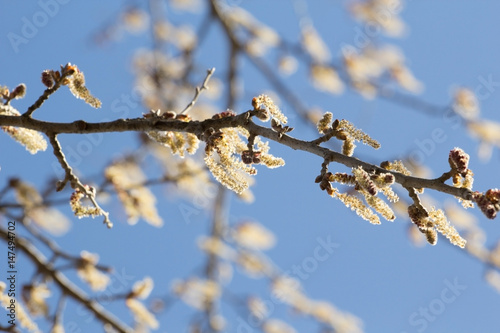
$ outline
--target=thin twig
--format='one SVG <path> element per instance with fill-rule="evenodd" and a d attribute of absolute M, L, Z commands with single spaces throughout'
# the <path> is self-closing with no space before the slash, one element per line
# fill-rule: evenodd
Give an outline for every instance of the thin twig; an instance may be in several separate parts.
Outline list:
<path fill-rule="evenodd" d="M 63 72 L 59 80 L 55 81 L 54 85 L 51 87 L 46 89 L 43 93 L 37 100 L 35 103 L 30 106 L 24 114 L 21 115 L 24 117 L 31 117 L 34 111 L 41 107 L 44 102 L 48 99 L 50 95 L 57 91 L 61 86 L 63 81 L 65 80 L 65 78 L 73 74 L 73 72 L 71 71 L 65 71 L 67 72 Z"/>
<path fill-rule="evenodd" d="M 63 294 L 59 299 L 54 317 L 54 321 L 53 330 L 58 325 L 62 327 L 63 325 L 63 315 L 66 303 L 66 295 Z"/>
<path fill-rule="evenodd" d="M 80 182 L 79 178 L 74 174 L 72 169 L 66 159 L 59 142 L 57 139 L 57 135 L 53 133 L 49 133 L 48 136 L 53 149 L 54 154 L 57 158 L 66 175 L 62 185 L 58 187 L 61 189 L 63 188 L 65 182 L 69 181 L 73 189 L 78 189 L 87 196 L 94 206 L 96 208 L 99 210 L 100 214 L 104 216 L 104 224 L 110 229 L 113 225 L 109 218 L 109 213 L 103 210 L 97 202 L 95 198 L 95 194 Z"/>
<path fill-rule="evenodd" d="M 215 68 L 210 68 L 212 69 L 207 70 L 207 74 L 201 86 L 200 87 L 196 87 L 195 92 L 195 94 L 192 100 L 180 114 L 182 114 L 186 113 L 194 106 L 198 99 L 202 91 L 208 89 L 208 82 L 215 71 Z"/>

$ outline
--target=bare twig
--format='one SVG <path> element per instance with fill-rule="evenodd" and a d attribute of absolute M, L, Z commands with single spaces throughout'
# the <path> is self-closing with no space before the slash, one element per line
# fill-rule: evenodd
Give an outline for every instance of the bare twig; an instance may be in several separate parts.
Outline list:
<path fill-rule="evenodd" d="M 198 99 L 202 91 L 208 89 L 208 82 L 215 71 L 215 68 L 210 68 L 212 69 L 207 70 L 207 74 L 201 86 L 200 87 L 196 87 L 195 92 L 195 94 L 192 100 L 185 108 L 181 113 L 182 114 L 186 113 L 194 106 Z"/>
<path fill-rule="evenodd" d="M 49 88 L 47 88 L 34 104 L 32 104 L 22 116 L 25 117 L 31 117 L 34 111 L 41 107 L 44 102 L 48 99 L 50 95 L 57 91 L 60 87 L 65 79 L 67 77 L 73 74 L 73 72 L 71 71 L 67 71 L 63 72 L 59 80 L 55 81 L 53 86 Z"/>
<path fill-rule="evenodd" d="M 104 224 L 110 229 L 113 225 L 109 218 L 109 213 L 105 211 L 100 207 L 95 198 L 95 194 L 82 184 L 77 176 L 74 174 L 72 169 L 66 159 L 59 142 L 57 139 L 57 135 L 53 133 L 49 133 L 48 136 L 53 149 L 54 154 L 57 158 L 61 166 L 65 172 L 65 179 L 63 180 L 63 184 L 58 187 L 61 189 L 64 187 L 65 182 L 69 181 L 73 189 L 79 189 L 81 192 L 86 194 L 89 199 L 92 203 L 99 211 L 104 217 Z"/>

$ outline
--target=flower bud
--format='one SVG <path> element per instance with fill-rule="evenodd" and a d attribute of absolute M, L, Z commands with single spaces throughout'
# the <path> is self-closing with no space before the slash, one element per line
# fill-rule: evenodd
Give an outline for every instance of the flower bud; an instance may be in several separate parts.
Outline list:
<path fill-rule="evenodd" d="M 10 94 L 10 98 L 13 99 L 17 99 L 22 98 L 25 96 L 26 92 L 26 88 L 25 84 L 20 84 L 15 88 L 14 88 Z"/>
<path fill-rule="evenodd" d="M 436 245 L 438 236 L 437 235 L 437 231 L 433 228 L 429 228 L 431 229 L 426 229 L 424 233 L 426 237 L 428 243 L 432 245 Z"/>
<path fill-rule="evenodd" d="M 259 151 L 257 152 L 253 152 L 252 162 L 255 164 L 257 164 L 261 163 L 261 152 Z"/>
<path fill-rule="evenodd" d="M 253 158 L 252 153 L 248 150 L 246 150 L 241 153 L 241 156 L 243 163 L 248 164 L 252 164 L 253 160 Z"/>
<path fill-rule="evenodd" d="M 470 156 L 467 154 L 461 149 L 457 147 L 457 148 L 452 149 L 449 154 L 449 161 L 450 167 L 454 170 L 455 170 L 464 176 L 468 168 L 468 164 L 469 162 Z"/>

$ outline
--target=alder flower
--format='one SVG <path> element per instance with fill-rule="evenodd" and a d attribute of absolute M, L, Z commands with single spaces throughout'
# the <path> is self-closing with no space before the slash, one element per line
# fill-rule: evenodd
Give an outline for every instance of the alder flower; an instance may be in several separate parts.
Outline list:
<path fill-rule="evenodd" d="M 174 281 L 172 288 L 173 292 L 177 295 L 187 304 L 199 310 L 205 310 L 209 304 L 220 297 L 221 293 L 220 287 L 214 280 L 205 280 L 197 278 L 191 278 L 185 281 Z"/>
<path fill-rule="evenodd" d="M 148 277 L 143 278 L 145 279 L 135 282 L 132 288 L 132 290 L 128 297 L 133 298 L 135 298 L 146 299 L 149 295 L 154 287 L 154 283 L 152 278 Z"/>
<path fill-rule="evenodd" d="M 31 285 L 25 285 L 22 290 L 22 297 L 30 314 L 33 316 L 41 316 L 39 315 L 47 316 L 49 312 L 49 308 L 47 303 L 46 298 L 50 297 L 51 293 L 49 289 L 46 284 L 42 283 Z"/>
<path fill-rule="evenodd" d="M 14 140 L 18 142 L 26 148 L 31 154 L 35 154 L 39 151 L 45 151 L 47 148 L 47 142 L 42 135 L 38 132 L 34 130 L 10 126 L 1 126 L 2 130 L 11 136 Z M 20 113 L 14 108 L 9 105 L 2 105 L 0 102 L 0 115 L 15 116 L 20 116 Z"/>
<path fill-rule="evenodd" d="M 290 75 L 296 72 L 296 71 L 298 67 L 298 63 L 297 59 L 292 56 L 283 56 L 279 58 L 278 64 L 278 68 L 280 72 L 284 75 Z"/>
<path fill-rule="evenodd" d="M 363 189 L 367 191 L 370 195 L 374 196 L 377 194 L 378 190 L 377 186 L 375 184 L 371 179 L 369 174 L 360 166 L 352 169 L 352 173 L 354 174 L 357 184 L 358 185 Z"/>
<path fill-rule="evenodd" d="M 257 223 L 253 222 L 244 222 L 240 223 L 233 228 L 233 237 L 238 244 L 245 247 L 250 249 L 261 250 L 266 250 L 274 246 L 275 242 L 275 237 L 271 232 L 261 225 Z"/>
<path fill-rule="evenodd" d="M 417 93 L 421 92 L 423 88 L 423 84 L 415 78 L 413 74 L 407 67 L 402 64 L 397 64 L 392 66 L 389 70 L 391 75 L 401 87 L 405 89 L 410 92 Z"/>
<path fill-rule="evenodd" d="M 260 164 L 262 164 L 271 169 L 272 169 L 286 165 L 284 159 L 277 157 L 274 156 L 270 154 L 261 154 L 260 157 Z"/>
<path fill-rule="evenodd" d="M 77 269 L 77 273 L 80 278 L 88 284 L 93 290 L 102 291 L 106 288 L 110 281 L 109 276 L 103 273 L 96 268 L 96 265 L 100 257 L 96 254 L 90 253 L 86 251 L 82 251 L 80 255 L 82 257 L 78 262 Z"/>
<path fill-rule="evenodd" d="M 56 209 L 51 207 L 39 207 L 27 211 L 26 214 L 37 226 L 52 234 L 56 236 L 60 236 L 66 233 L 71 227 L 71 223 L 67 217 L 63 213 Z"/>
<path fill-rule="evenodd" d="M 352 156 L 356 147 L 355 143 L 354 145 L 354 140 L 351 138 L 349 137 L 344 140 L 342 147 L 342 154 L 343 154 L 347 156 Z"/>
<path fill-rule="evenodd" d="M 281 111 L 278 107 L 268 95 L 262 94 L 252 99 L 252 106 L 253 106 L 255 110 L 265 110 L 269 112 L 272 117 L 278 120 L 282 123 L 286 124 L 287 122 L 287 117 L 283 115 Z"/>
<path fill-rule="evenodd" d="M 288 304 L 298 304 L 299 302 L 308 303 L 303 301 L 307 300 L 307 298 L 302 291 L 302 287 L 300 283 L 297 279 L 287 276 L 279 276 L 272 281 L 271 288 L 272 296 L 279 300 Z"/>
<path fill-rule="evenodd" d="M 465 248 L 466 240 L 461 237 L 457 231 L 447 220 L 442 210 L 436 210 L 433 208 L 429 213 L 429 217 L 433 222 L 437 231 L 447 238 L 452 244 L 460 247 Z"/>
<path fill-rule="evenodd" d="M 269 319 L 264 322 L 262 326 L 262 329 L 264 333 L 294 333 L 297 331 L 296 330 L 286 323 L 280 320 L 276 319 Z"/>
<path fill-rule="evenodd" d="M 457 148 L 452 149 L 449 154 L 449 163 L 452 169 L 455 170 L 463 176 L 465 176 L 465 174 L 468 169 L 468 165 L 470 157 L 461 148 L 455 147 Z"/>
<path fill-rule="evenodd" d="M 98 208 L 93 206 L 83 206 L 81 200 L 88 195 L 78 188 L 70 195 L 70 206 L 75 215 L 79 218 L 88 217 L 93 217 L 93 218 L 97 216 L 102 215 L 102 211 Z M 94 189 L 89 186 L 85 185 L 88 190 Z"/>
<path fill-rule="evenodd" d="M 16 324 L 19 323 L 19 326 L 26 329 L 29 333 L 41 333 L 37 325 L 28 314 L 24 307 L 21 303 L 16 300 Z M 12 298 L 6 293 L 6 284 L 2 281 L 0 281 L 0 304 L 2 304 L 2 307 L 6 308 L 12 304 L 11 301 Z"/>
<path fill-rule="evenodd" d="M 205 156 L 204 160 L 206 165 L 218 182 L 240 195 L 249 187 L 249 182 L 246 175 L 255 175 L 258 171 L 250 164 L 257 164 L 262 163 L 271 168 L 278 167 L 284 165 L 284 161 L 269 154 L 269 146 L 258 138 L 254 138 L 253 144 L 258 146 L 256 150 L 249 151 L 247 143 L 242 138 L 248 138 L 250 135 L 247 130 L 241 127 L 235 128 L 224 128 L 219 131 L 210 128 L 204 133 L 203 137 L 207 144 L 205 148 Z M 254 107 L 258 107 L 259 104 L 254 103 Z"/>
<path fill-rule="evenodd" d="M 145 221 L 154 226 L 159 227 L 163 225 L 163 221 L 159 215 L 155 206 L 156 202 L 156 198 L 149 188 L 145 187 L 143 184 L 146 178 L 140 167 L 133 160 L 122 160 L 114 163 L 107 167 L 104 173 L 107 180 L 113 185 L 124 208 L 128 216 L 128 220 L 129 224 L 136 224 L 139 218 L 143 218 Z"/>
<path fill-rule="evenodd" d="M 244 269 L 250 277 L 259 277 L 263 275 L 268 275 L 271 271 L 271 265 L 266 257 L 258 253 L 254 253 L 247 251 L 240 251 L 236 259 L 236 263 Z"/>
<path fill-rule="evenodd" d="M 159 327 L 159 323 L 153 314 L 145 307 L 143 303 L 134 298 L 128 298 L 124 301 L 126 305 L 132 313 L 134 317 L 135 322 L 140 325 L 144 325 L 152 329 L 156 329 Z"/>
<path fill-rule="evenodd" d="M 26 210 L 30 211 L 30 210 L 35 208 L 43 203 L 43 199 L 41 195 L 34 186 L 28 183 L 23 181 L 16 178 L 11 178 L 9 181 L 9 186 L 14 189 L 16 197 L 16 201 L 20 204 L 24 206 Z"/>
<path fill-rule="evenodd" d="M 377 141 L 373 139 L 367 134 L 362 131 L 363 130 L 358 129 L 348 121 L 344 119 L 343 118 L 340 122 L 338 126 L 338 130 L 344 130 L 348 132 L 352 137 L 354 139 L 372 147 L 375 149 L 379 149 L 381 144 Z"/>
<path fill-rule="evenodd" d="M 396 217 L 393 211 L 383 200 L 378 197 L 371 195 L 364 195 L 365 199 L 368 204 L 377 212 L 383 216 L 386 220 L 390 221 L 394 221 Z"/>
<path fill-rule="evenodd" d="M 500 123 L 492 121 L 484 120 L 482 121 L 471 121 L 467 122 L 467 127 L 470 133 L 481 140 L 481 143 L 478 150 L 479 157 L 485 160 L 489 159 L 491 157 L 493 145 L 494 146 L 500 147 Z"/>
<path fill-rule="evenodd" d="M 453 103 L 453 107 L 454 111 L 466 119 L 472 119 L 477 118 L 480 112 L 479 103 L 474 93 L 470 90 L 466 88 L 460 88 L 455 91 Z"/>
<path fill-rule="evenodd" d="M 333 174 L 329 172 L 325 174 L 325 179 L 326 179 L 331 182 L 335 181 L 336 182 L 347 185 L 352 185 L 352 186 L 357 184 L 356 180 L 356 176 L 347 174 L 348 173 L 337 173 Z"/>
<path fill-rule="evenodd" d="M 191 12 L 198 12 L 202 6 L 199 5 L 201 4 L 200 0 L 169 0 L 169 5 L 172 5 L 175 9 L 180 10 Z"/>
<path fill-rule="evenodd" d="M 429 244 L 434 245 L 437 243 L 437 232 L 441 233 L 444 236 L 454 245 L 464 248 L 467 241 L 461 237 L 457 231 L 447 220 L 442 210 L 435 210 L 433 206 L 429 213 L 422 205 L 411 204 L 408 208 L 408 212 L 409 216 L 412 221 L 426 237 Z"/>
<path fill-rule="evenodd" d="M 488 190 L 486 195 L 477 191 L 473 193 L 472 197 L 472 201 L 474 201 L 478 206 L 486 217 L 490 219 L 494 219 L 496 217 L 497 213 L 500 209 L 500 206 L 498 202 L 498 198 L 500 197 L 500 192 L 497 188 L 492 190 Z"/>
<path fill-rule="evenodd" d="M 497 270 L 493 269 L 488 269 L 484 275 L 485 280 L 499 293 L 500 293 L 500 274 Z"/>
<path fill-rule="evenodd" d="M 331 54 L 329 49 L 317 31 L 311 24 L 305 25 L 303 29 L 301 29 L 301 45 L 314 61 L 318 63 L 324 63 L 328 62 L 331 58 Z"/>
<path fill-rule="evenodd" d="M 231 247 L 224 243 L 221 239 L 213 237 L 201 237 L 197 243 L 199 248 L 207 253 L 212 255 L 216 255 L 222 258 L 231 259 L 235 258 L 236 254 L 235 250 Z"/>
<path fill-rule="evenodd" d="M 24 97 L 25 97 L 26 91 L 26 85 L 23 83 L 21 83 L 13 89 L 10 93 L 9 99 L 20 99 Z"/>
<path fill-rule="evenodd" d="M 355 17 L 367 24 L 378 24 L 388 36 L 397 37 L 402 35 L 405 30 L 405 25 L 399 16 L 402 6 L 401 0 L 394 0 L 390 1 L 382 0 L 367 0 L 369 1 L 355 2 L 350 8 Z"/>
<path fill-rule="evenodd" d="M 392 171 L 395 171 L 407 176 L 411 175 L 411 172 L 406 168 L 401 160 L 396 160 L 392 162 L 388 161 L 382 162 L 380 165 L 381 168 Z"/>
<path fill-rule="evenodd" d="M 327 324 L 333 328 L 337 332 L 341 332 L 360 333 L 364 330 L 362 330 L 361 320 L 357 317 L 353 315 L 339 310 L 333 305 L 327 302 L 323 301 L 312 301 L 310 308 L 310 315 L 317 319 L 319 322 Z"/>
<path fill-rule="evenodd" d="M 316 65 L 311 65 L 309 75 L 313 85 L 317 90 L 326 92 L 337 95 L 342 93 L 344 90 L 344 85 L 337 72 L 334 68 L 324 65 Z"/>
<path fill-rule="evenodd" d="M 360 53 L 354 48 L 348 46 L 342 49 L 343 57 L 343 61 L 346 69 L 349 76 L 353 82 L 361 83 L 361 84 L 370 82 L 371 79 L 378 77 L 382 74 L 384 70 L 384 66 L 378 61 L 372 55 L 364 53 Z"/>
<path fill-rule="evenodd" d="M 261 299 L 257 297 L 248 297 L 246 304 L 248 309 L 253 316 L 259 320 L 262 320 L 266 318 L 269 314 L 269 310 L 265 302 Z"/>
<path fill-rule="evenodd" d="M 355 196 L 344 193 L 339 193 L 337 190 L 332 196 L 339 199 L 345 206 L 349 208 L 353 211 L 359 216 L 363 219 L 368 221 L 373 224 L 381 224 L 379 217 L 368 207 L 358 198 Z"/>
<path fill-rule="evenodd" d="M 128 31 L 134 33 L 139 33 L 145 30 L 149 23 L 149 18 L 147 13 L 141 9 L 137 7 L 131 7 L 122 12 L 121 19 L 123 24 Z"/>
<path fill-rule="evenodd" d="M 75 66 L 75 72 L 71 76 L 67 78 L 67 82 L 62 83 L 67 85 L 71 92 L 75 97 L 79 99 L 83 99 L 86 103 L 95 108 L 101 108 L 101 101 L 95 97 L 91 95 L 90 91 L 88 89 L 85 85 L 85 78 L 83 73 Z M 69 64 L 68 63 L 67 68 Z"/>
<path fill-rule="evenodd" d="M 331 125 L 333 118 L 333 114 L 330 112 L 325 112 L 321 118 L 317 123 L 317 129 L 320 134 L 326 134 L 327 131 L 331 129 Z"/>

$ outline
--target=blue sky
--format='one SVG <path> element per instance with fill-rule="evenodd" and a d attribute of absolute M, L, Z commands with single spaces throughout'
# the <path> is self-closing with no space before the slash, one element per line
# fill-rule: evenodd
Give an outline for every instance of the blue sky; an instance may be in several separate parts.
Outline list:
<path fill-rule="evenodd" d="M 250 205 L 231 198 L 230 223 L 248 219 L 258 221 L 278 236 L 278 244 L 267 253 L 284 271 L 293 271 L 293 266 L 309 267 L 317 246 L 328 239 L 337 245 L 332 254 L 306 274 L 295 274 L 311 298 L 329 300 L 339 308 L 362 318 L 366 332 L 496 332 L 500 326 L 500 295 L 483 280 L 485 266 L 442 238 L 436 246 L 414 247 L 406 235 L 408 220 L 401 217 L 376 227 L 358 218 L 341 204 L 320 191 L 314 181 L 321 168 L 320 158 L 271 143 L 271 152 L 284 158 L 287 164 L 282 169 L 268 170 L 260 167 L 254 190 L 256 201 Z M 54 14 L 23 43 L 16 46 L 9 41 L 9 33 L 22 34 L 23 25 L 44 9 L 41 1 L 19 4 L 11 2 L 2 4 L 0 50 L 0 84 L 12 87 L 23 81 L 28 87 L 26 98 L 12 104 L 23 111 L 44 91 L 39 79 L 43 69 L 57 69 L 60 64 L 75 63 L 85 74 L 88 88 L 103 101 L 103 109 L 94 110 L 61 88 L 34 116 L 39 119 L 64 122 L 80 119 L 94 122 L 125 117 L 140 117 L 145 110 L 139 105 L 119 110 L 110 108 L 123 94 L 133 94 L 132 58 L 136 49 L 151 47 L 150 35 L 124 35 L 119 41 L 100 47 L 92 43 L 93 34 L 114 19 L 125 2 L 69 1 L 54 9 Z M 381 40 L 401 47 L 416 77 L 426 85 L 421 99 L 440 105 L 449 103 L 453 87 L 466 86 L 474 90 L 488 81 L 500 82 L 499 4 L 493 1 L 414 1 L 407 1 L 401 16 L 410 29 L 404 38 Z M 83 250 L 100 253 L 101 263 L 113 265 L 118 273 L 113 278 L 115 290 L 124 290 L 146 275 L 156 279 L 152 297 L 165 295 L 173 279 L 187 277 L 201 267 L 205 258 L 196 245 L 196 239 L 208 231 L 210 213 L 197 208 L 194 201 L 169 200 L 164 188 L 156 186 L 159 210 L 165 221 L 164 227 L 158 230 L 142 221 L 133 227 L 118 221 L 124 217 L 115 199 L 105 206 L 117 219 L 113 230 L 107 230 L 96 220 L 73 218 L 67 206 L 61 208 L 72 220 L 72 230 L 65 236 L 57 239 L 59 245 L 75 255 Z M 443 117 L 430 116 L 385 100 L 366 100 L 350 90 L 339 96 L 316 92 L 304 79 L 304 67 L 285 81 L 308 106 L 318 106 L 333 113 L 335 117 L 349 119 L 383 144 L 379 151 L 360 146 L 355 154 L 370 162 L 377 163 L 422 150 L 422 144 L 430 139 L 435 129 L 442 129 L 446 139 L 436 144 L 424 160 L 437 176 L 446 171 L 448 151 L 458 145 L 471 155 L 470 167 L 476 173 L 474 188 L 482 191 L 500 186 L 499 155 L 496 149 L 489 161 L 481 161 L 476 154 L 478 142 Z M 101 137 L 66 135 L 61 137 L 63 148 L 69 155 L 84 145 L 92 148 L 85 158 L 74 157 L 73 161 L 80 174 L 90 180 L 119 152 L 130 152 L 138 147 L 134 134 L 106 134 Z M 5 135 L 0 135 L 0 188 L 11 177 L 18 176 L 40 187 L 46 184 L 45 178 L 57 175 L 56 161 L 49 151 L 32 156 Z M 340 1 L 315 1 L 308 4 L 309 14 L 334 55 L 340 55 L 339 46 L 353 43 L 361 26 L 350 18 Z M 291 40 L 297 40 L 298 27 L 291 2 L 238 1 L 241 6 Z M 251 96 L 272 88 L 248 61 L 241 61 L 244 96 L 238 103 L 240 112 L 249 109 Z M 160 317 L 160 332 L 183 332 L 193 314 L 179 301 Z M 218 28 L 211 31 L 209 38 L 198 57 L 206 68 L 224 66 L 225 44 L 218 37 Z M 68 332 L 95 332 L 95 322 L 70 302 L 65 317 Z M 269 287 L 264 281 L 244 278 L 238 272 L 228 287 L 235 292 L 260 294 L 264 299 Z M 480 100 L 482 118 L 499 121 L 500 91 L 493 85 L 489 94 Z M 317 328 L 310 321 L 292 314 L 282 305 L 277 304 L 272 315 L 287 319 L 301 333 Z M 309 140 L 318 135 L 293 114 L 290 105 L 282 104 L 282 109 L 296 129 L 291 135 Z M 500 236 L 497 220 L 489 221 L 476 210 L 471 210 L 488 236 L 487 244 L 493 245 Z M 131 319 L 123 305 L 112 304 L 105 306 L 130 323 Z M 239 314 L 224 306 L 233 333 L 240 323 Z M 32 265 L 20 260 L 20 274 L 29 279 Z M 179 16 L 174 10 L 169 16 L 175 23 L 185 19 L 195 22 L 195 16 Z M 183 217 L 181 208 L 187 205 L 198 212 L 188 220 Z M 432 193 L 438 205 L 453 199 Z M 425 308 L 432 309 L 429 317 L 422 314 Z M 224 78 L 218 70 L 214 76 Z M 346 171 L 341 165 L 337 171 Z"/>

